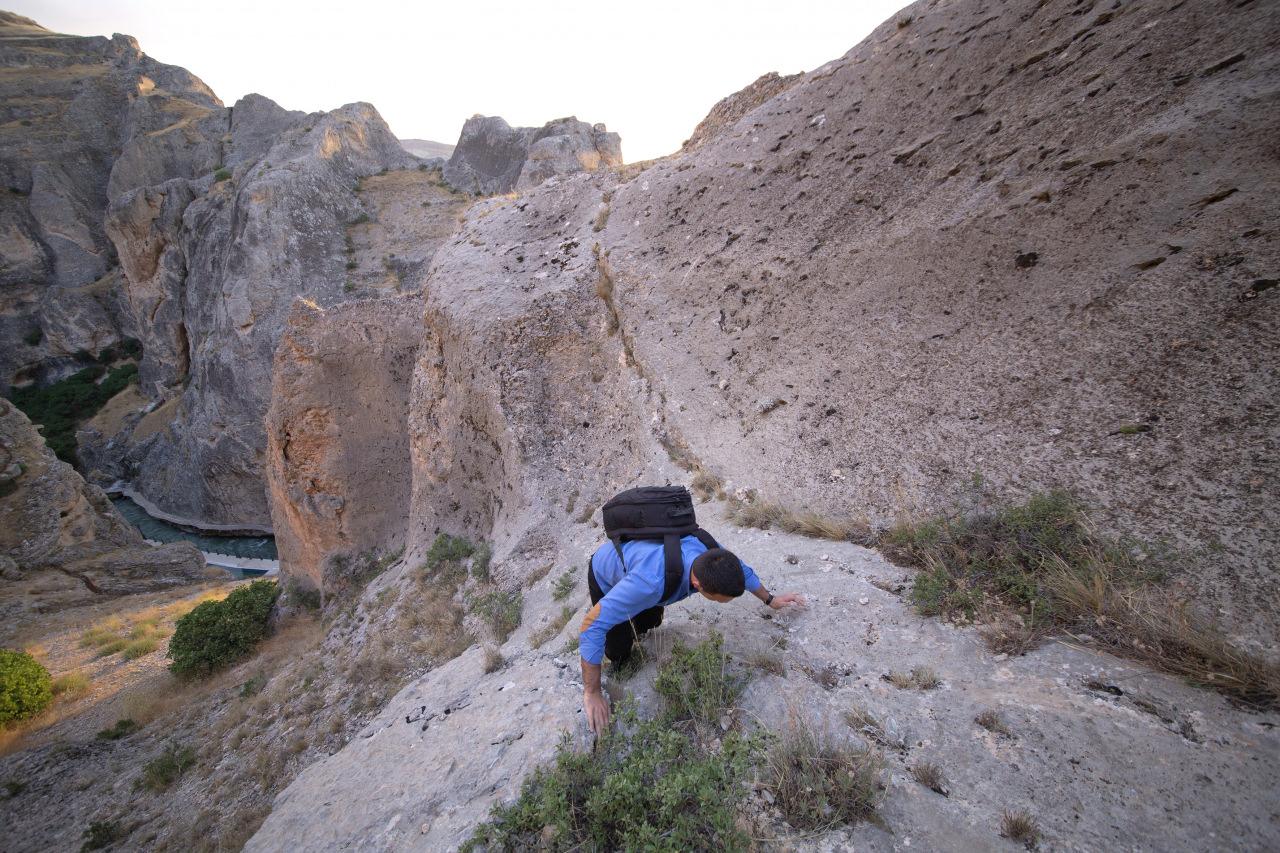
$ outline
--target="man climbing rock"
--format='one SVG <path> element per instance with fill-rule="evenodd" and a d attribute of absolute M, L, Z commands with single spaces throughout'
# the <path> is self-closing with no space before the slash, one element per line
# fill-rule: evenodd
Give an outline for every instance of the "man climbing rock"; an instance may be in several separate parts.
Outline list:
<path fill-rule="evenodd" d="M 601 545 L 590 558 L 586 574 L 592 605 L 580 628 L 580 650 L 584 689 L 584 709 L 590 729 L 598 735 L 607 725 L 610 711 L 601 689 L 601 665 L 604 655 L 616 666 L 629 659 L 636 639 L 662 623 L 664 608 L 697 593 L 713 601 L 727 603 L 747 590 L 772 609 L 805 604 L 803 597 L 795 593 L 771 594 L 752 569 L 697 526 L 690 494 L 682 487 L 640 487 L 622 492 L 603 507 L 605 526 L 609 541 Z"/>

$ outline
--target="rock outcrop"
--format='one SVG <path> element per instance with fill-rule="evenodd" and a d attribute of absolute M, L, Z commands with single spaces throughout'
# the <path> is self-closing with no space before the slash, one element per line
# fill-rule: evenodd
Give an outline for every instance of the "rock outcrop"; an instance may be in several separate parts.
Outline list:
<path fill-rule="evenodd" d="M 153 547 L 117 512 L 101 489 L 87 483 L 71 466 L 57 459 L 27 417 L 8 401 L 0 399 L 0 611 L 9 617 L 24 609 L 73 606 L 98 600 L 102 596 L 129 594 L 199 581 L 206 567 L 200 552 L 188 542 Z"/>
<path fill-rule="evenodd" d="M 444 176 L 450 185 L 471 193 L 488 195 L 532 188 L 553 176 L 600 169 L 622 164 L 621 143 L 619 134 L 607 132 L 604 124 L 590 125 L 573 117 L 556 119 L 539 128 L 513 128 L 500 118 L 475 115 L 466 121 L 458 141 L 444 169 Z"/>
<path fill-rule="evenodd" d="M 761 76 L 748 86 L 716 103 L 708 114 L 697 126 L 690 137 L 682 144 L 681 153 L 691 151 L 703 145 L 722 130 L 732 126 L 748 112 L 790 88 L 804 78 L 803 74 L 781 76 L 776 72 L 770 72 Z"/>
<path fill-rule="evenodd" d="M 328 593 L 343 580 L 330 575 L 339 563 L 333 557 L 353 558 L 366 551 L 399 549 L 403 545 L 410 492 L 410 474 L 407 423 L 410 382 L 422 333 L 420 296 L 402 296 L 325 308 L 301 301 L 295 306 L 276 354 L 270 409 L 267 418 L 268 485 L 276 541 L 286 573 L 310 587 Z"/>

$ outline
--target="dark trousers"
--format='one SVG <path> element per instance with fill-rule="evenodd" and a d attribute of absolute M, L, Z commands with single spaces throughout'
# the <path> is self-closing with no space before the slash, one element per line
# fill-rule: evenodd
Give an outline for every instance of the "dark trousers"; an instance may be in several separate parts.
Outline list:
<path fill-rule="evenodd" d="M 621 664 L 630 657 L 634 642 L 648 631 L 661 625 L 663 618 L 663 607 L 655 606 L 639 612 L 629 620 L 616 625 L 607 632 L 605 642 L 605 656 L 615 664 Z M 593 606 L 603 598 L 604 594 L 596 579 L 588 559 L 588 583 L 590 599 Z"/>

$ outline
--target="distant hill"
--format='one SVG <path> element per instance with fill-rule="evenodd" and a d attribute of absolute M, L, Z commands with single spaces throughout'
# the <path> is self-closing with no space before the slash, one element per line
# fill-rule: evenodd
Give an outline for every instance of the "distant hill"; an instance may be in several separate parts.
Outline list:
<path fill-rule="evenodd" d="M 400 143 L 405 150 L 416 156 L 426 158 L 438 157 L 449 158 L 454 150 L 454 145 L 420 139 L 399 139 Z"/>

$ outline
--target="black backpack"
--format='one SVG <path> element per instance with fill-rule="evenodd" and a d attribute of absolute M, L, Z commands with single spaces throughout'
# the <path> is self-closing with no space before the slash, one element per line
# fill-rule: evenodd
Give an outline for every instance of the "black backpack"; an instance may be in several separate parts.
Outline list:
<path fill-rule="evenodd" d="M 602 512 L 606 535 L 614 545 L 625 570 L 621 544 L 629 539 L 663 541 L 665 567 L 664 590 L 661 601 L 668 601 L 675 593 L 683 580 L 683 564 L 680 541 L 683 536 L 695 535 L 708 550 L 720 547 L 714 538 L 697 524 L 692 497 L 684 486 L 643 486 L 626 490 L 618 494 L 604 505 Z"/>

